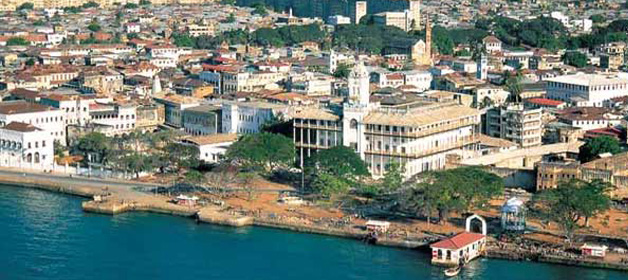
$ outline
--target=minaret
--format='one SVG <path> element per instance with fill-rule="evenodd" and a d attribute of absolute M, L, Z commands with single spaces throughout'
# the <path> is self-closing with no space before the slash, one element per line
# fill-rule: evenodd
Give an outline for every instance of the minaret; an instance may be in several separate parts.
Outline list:
<path fill-rule="evenodd" d="M 477 70 L 476 75 L 477 79 L 484 81 L 487 79 L 487 68 L 488 64 L 486 54 L 482 53 L 478 59 L 477 64 Z"/>
<path fill-rule="evenodd" d="M 153 78 L 153 81 L 151 95 L 154 96 L 162 92 L 162 89 L 160 79 L 158 75 L 159 74 L 155 74 Z"/>
<path fill-rule="evenodd" d="M 363 62 L 364 61 L 359 60 L 353 68 L 348 77 L 349 97 L 350 100 L 360 105 L 365 107 L 369 105 L 370 94 L 369 81 L 369 74 Z"/>

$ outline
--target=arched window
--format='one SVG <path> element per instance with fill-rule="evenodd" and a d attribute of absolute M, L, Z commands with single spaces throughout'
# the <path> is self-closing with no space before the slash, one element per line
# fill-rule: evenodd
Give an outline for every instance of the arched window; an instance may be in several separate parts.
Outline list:
<path fill-rule="evenodd" d="M 357 121 L 358 120 L 352 119 L 350 122 L 350 128 L 352 129 L 356 129 L 358 124 Z"/>

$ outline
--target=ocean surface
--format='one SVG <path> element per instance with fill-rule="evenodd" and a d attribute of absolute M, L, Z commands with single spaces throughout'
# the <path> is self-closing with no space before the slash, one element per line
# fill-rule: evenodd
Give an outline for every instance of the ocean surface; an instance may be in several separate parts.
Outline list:
<path fill-rule="evenodd" d="M 195 223 L 192 219 L 145 213 L 131 213 L 113 216 L 82 213 L 79 198 L 37 190 L 0 185 L 0 280 L 9 279 L 178 279 L 253 279 L 257 280 L 276 279 L 322 280 L 337 279 L 444 279 L 441 268 L 431 266 L 427 255 L 416 251 L 365 245 L 353 240 L 253 227 L 239 229 Z M 536 263 L 481 259 L 467 266 L 459 276 L 450 279 L 623 279 L 628 279 L 628 273 Z"/>

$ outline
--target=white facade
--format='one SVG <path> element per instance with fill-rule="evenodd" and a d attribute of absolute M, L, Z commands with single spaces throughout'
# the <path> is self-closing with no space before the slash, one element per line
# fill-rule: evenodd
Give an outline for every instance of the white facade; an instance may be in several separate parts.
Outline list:
<path fill-rule="evenodd" d="M 54 163 L 54 138 L 50 137 L 48 132 L 27 124 L 12 122 L 0 128 L 0 166 L 5 167 L 25 168 L 43 170 L 52 170 Z"/>
<path fill-rule="evenodd" d="M 259 133 L 262 126 L 263 125 L 274 118 L 285 115 L 287 107 L 282 105 L 258 102 L 242 102 L 240 103 L 225 103 L 222 107 L 222 133 L 235 133 L 240 134 L 255 133 Z"/>
<path fill-rule="evenodd" d="M 352 148 L 365 161 L 372 176 L 377 177 L 383 176 L 392 161 L 404 165 L 406 178 L 424 171 L 441 169 L 445 167 L 447 155 L 453 153 L 464 153 L 476 140 L 480 119 L 480 111 L 453 103 L 428 103 L 415 108 L 387 108 L 378 103 L 369 103 L 368 74 L 360 62 L 354 68 L 349 77 L 349 100 L 343 104 L 342 113 L 318 108 L 300 108 L 295 111 L 293 124 L 295 128 L 294 140 L 299 154 L 305 157 L 311 156 L 316 150 L 329 148 L 340 145 Z"/>
<path fill-rule="evenodd" d="M 141 25 L 137 23 L 131 22 L 133 23 L 128 23 L 125 27 L 126 34 L 127 33 L 139 33 L 141 30 Z"/>
<path fill-rule="evenodd" d="M 40 103 L 57 108 L 63 113 L 65 125 L 86 125 L 90 120 L 90 105 L 97 102 L 102 103 L 106 103 L 114 101 L 111 97 L 88 97 L 76 95 L 52 95 L 41 99 Z"/>
<path fill-rule="evenodd" d="M 62 111 L 48 106 L 20 101 L 11 101 L 9 102 L 0 102 L 0 125 L 6 125 L 12 122 L 31 124 L 47 133 L 47 138 L 53 140 L 57 140 L 65 146 L 66 141 L 65 128 L 65 117 Z"/>
<path fill-rule="evenodd" d="M 577 106 L 603 107 L 606 100 L 618 97 L 628 96 L 628 79 L 613 76 L 597 74 L 585 74 L 579 73 L 579 74 L 559 76 L 555 78 L 547 79 L 547 97 L 551 99 L 559 100 L 571 103 Z"/>
<path fill-rule="evenodd" d="M 334 16 L 330 16 L 328 19 L 328 23 L 332 25 L 337 25 L 350 24 L 351 22 L 351 18 L 340 15 L 336 15 Z"/>
<path fill-rule="evenodd" d="M 105 105 L 99 105 L 98 108 L 93 108 L 90 112 L 90 122 L 109 127 L 105 131 L 105 135 L 112 136 L 131 132 L 136 129 L 137 110 L 136 106 Z"/>

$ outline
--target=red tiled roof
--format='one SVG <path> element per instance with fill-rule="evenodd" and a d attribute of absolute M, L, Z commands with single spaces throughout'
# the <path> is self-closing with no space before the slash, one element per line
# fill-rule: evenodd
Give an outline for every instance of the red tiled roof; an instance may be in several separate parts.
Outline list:
<path fill-rule="evenodd" d="M 403 80 L 404 78 L 403 74 L 399 73 L 393 73 L 386 75 L 386 76 L 388 80 Z"/>
<path fill-rule="evenodd" d="M 431 245 L 430 247 L 434 248 L 451 249 L 459 249 L 464 247 L 472 243 L 485 238 L 485 235 L 477 233 L 469 232 L 462 232 L 450 238 L 442 240 L 438 242 Z"/>
<path fill-rule="evenodd" d="M 564 104 L 564 103 L 565 102 L 556 100 L 544 98 L 531 98 L 527 100 L 527 102 L 540 105 L 549 106 L 558 106 Z"/>
<path fill-rule="evenodd" d="M 29 132 L 42 130 L 32 125 L 20 122 L 12 122 L 1 128 L 8 130 L 16 131 L 21 132 Z"/>

